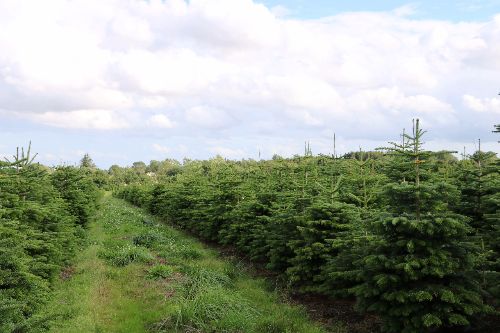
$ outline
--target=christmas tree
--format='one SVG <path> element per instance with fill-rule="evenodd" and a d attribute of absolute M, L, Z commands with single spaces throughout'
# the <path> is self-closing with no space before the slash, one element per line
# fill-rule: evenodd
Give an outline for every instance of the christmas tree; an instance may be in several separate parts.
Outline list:
<path fill-rule="evenodd" d="M 361 309 L 377 313 L 384 321 L 383 329 L 387 332 L 421 333 L 434 331 L 439 328 L 470 325 L 471 318 L 489 309 L 483 303 L 475 270 L 477 251 L 472 243 L 467 242 L 467 236 L 471 231 L 466 217 L 454 213 L 448 208 L 449 203 L 458 199 L 460 193 L 453 186 L 438 179 L 430 172 L 431 167 L 428 162 L 433 153 L 423 150 L 422 136 L 426 133 L 420 128 L 418 118 L 414 123 L 412 134 L 404 134 L 402 143 L 392 143 L 392 147 L 384 148 L 398 165 L 391 169 L 393 173 L 389 179 L 399 180 L 388 184 L 384 189 L 383 195 L 387 203 L 386 213 L 382 213 L 371 222 L 370 226 L 375 238 L 367 247 L 365 257 L 357 261 L 361 283 L 352 289 L 358 298 L 358 304 Z"/>

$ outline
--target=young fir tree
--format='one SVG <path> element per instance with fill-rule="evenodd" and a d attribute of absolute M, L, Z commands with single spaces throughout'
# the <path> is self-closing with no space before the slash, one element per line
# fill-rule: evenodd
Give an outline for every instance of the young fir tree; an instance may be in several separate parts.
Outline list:
<path fill-rule="evenodd" d="M 234 245 L 243 253 L 251 258 L 262 261 L 265 257 L 265 243 L 262 238 L 265 223 L 271 215 L 271 207 L 274 197 L 265 173 L 261 169 L 263 165 L 253 162 L 246 163 L 241 176 L 242 182 L 238 188 L 238 196 L 230 217 L 231 223 L 224 228 L 219 233 L 221 244 L 228 245 Z"/>
<path fill-rule="evenodd" d="M 434 180 L 430 181 L 431 175 L 426 172 L 426 161 L 432 153 L 422 150 L 422 137 L 425 132 L 420 130 L 418 118 L 414 123 L 413 135 L 404 134 L 403 143 L 393 143 L 393 147 L 387 149 L 391 155 L 395 156 L 394 161 L 402 164 L 392 169 L 400 173 L 400 182 L 391 183 L 386 186 L 384 194 L 387 201 L 387 213 L 382 214 L 370 224 L 376 238 L 367 249 L 366 257 L 358 261 L 362 283 L 353 289 L 361 309 L 377 313 L 383 319 L 385 332 L 412 333 L 432 332 L 441 327 L 467 326 L 473 318 L 487 309 L 482 300 L 474 268 L 476 256 L 474 247 L 465 240 L 470 231 L 465 217 L 451 212 L 448 208 L 448 203 L 458 198 L 458 191 L 451 185 Z M 389 175 L 391 179 L 396 179 L 398 175 Z"/>
<path fill-rule="evenodd" d="M 377 167 L 381 164 L 370 157 L 370 152 L 364 152 L 360 150 L 345 162 L 349 167 L 345 176 L 346 188 L 345 195 L 344 201 L 354 204 L 359 207 L 364 211 L 367 211 L 376 208 L 380 205 L 380 192 L 381 188 L 380 184 L 386 183 L 387 180 L 384 174 L 378 172 Z"/>
<path fill-rule="evenodd" d="M 306 291 L 321 292 L 325 289 L 322 287 L 327 281 L 331 284 L 329 273 L 326 269 L 330 261 L 338 256 L 346 240 L 349 236 L 359 224 L 360 218 L 360 211 L 353 205 L 337 201 L 329 202 L 320 200 L 312 204 L 306 211 L 304 224 L 297 227 L 299 232 L 299 238 L 289 242 L 289 246 L 293 249 L 295 255 L 290 261 L 290 266 L 287 271 L 290 281 L 300 286 L 301 290 Z M 344 290 L 336 290 L 340 293 Z"/>
<path fill-rule="evenodd" d="M 489 213 L 485 204 L 485 198 L 494 191 L 490 184 L 493 179 L 496 172 L 495 164 L 497 159 L 494 152 L 483 152 L 480 149 L 460 162 L 457 179 L 458 187 L 461 193 L 460 203 L 456 210 L 461 214 L 471 218 L 471 224 L 479 235 L 489 229 L 484 216 L 485 213 Z"/>
<path fill-rule="evenodd" d="M 486 184 L 487 192 L 483 200 L 484 214 L 483 214 L 485 226 L 481 235 L 481 245 L 486 254 L 483 272 L 483 282 L 487 291 L 495 306 L 498 306 L 500 301 L 500 159 L 496 158 L 496 163 L 490 165 Z"/>
<path fill-rule="evenodd" d="M 360 217 L 360 211 L 353 205 L 339 201 L 339 192 L 343 177 L 339 176 L 331 180 L 331 185 L 328 189 L 321 187 L 312 193 L 312 203 L 304 210 L 304 219 L 302 224 L 297 225 L 298 238 L 291 240 L 288 244 L 294 252 L 294 256 L 290 260 L 290 266 L 287 270 L 287 274 L 291 282 L 299 286 L 302 291 L 322 292 L 321 286 L 329 279 L 328 274 L 324 274 L 326 266 L 330 260 L 338 255 L 344 240 L 353 230 L 355 226 L 359 225 Z M 314 180 L 318 177 L 311 177 L 312 184 L 318 184 Z"/>
<path fill-rule="evenodd" d="M 380 185 L 385 179 L 384 175 L 376 171 L 375 160 L 371 159 L 370 154 L 361 151 L 353 154 L 345 163 L 349 163 L 349 168 L 345 178 L 348 183 L 345 200 L 352 202 L 358 206 L 358 216 L 347 224 L 345 230 L 336 233 L 336 237 L 328 239 L 329 247 L 335 249 L 336 255 L 331 257 L 322 269 L 323 280 L 319 290 L 324 294 L 336 297 L 346 297 L 351 295 L 350 289 L 359 283 L 357 267 L 353 264 L 364 256 L 364 247 L 372 241 L 373 237 L 366 227 L 367 221 L 371 220 L 378 213 Z"/>
<path fill-rule="evenodd" d="M 485 189 L 486 194 L 483 201 L 484 213 L 484 217 L 486 229 L 483 235 L 484 244 L 487 255 L 484 267 L 484 280 L 485 286 L 494 305 L 498 307 L 500 298 L 500 158 L 495 158 L 493 162 L 486 167 L 486 175 Z M 500 125 L 495 125 L 494 133 L 500 133 Z"/>
<path fill-rule="evenodd" d="M 499 254 L 498 249 L 498 235 L 496 232 L 499 223 L 497 214 L 498 206 L 498 197 L 500 190 L 499 163 L 495 153 L 482 151 L 479 140 L 479 149 L 470 156 L 464 156 L 464 158 L 459 164 L 457 181 L 458 187 L 461 193 L 460 203 L 456 206 L 456 211 L 470 218 L 470 224 L 473 228 L 474 233 L 471 237 L 479 247 L 481 252 L 481 261 L 478 269 L 481 274 L 481 281 L 482 287 L 488 291 L 490 298 L 494 299 L 498 299 L 499 293 L 499 286 L 498 279 L 499 275 L 498 258 Z"/>
<path fill-rule="evenodd" d="M 70 213 L 76 218 L 76 222 L 84 228 L 89 222 L 90 218 L 95 211 L 98 194 L 97 188 L 91 178 L 86 174 L 85 170 L 69 166 L 62 166 L 56 168 L 54 172 L 51 174 L 52 184 L 60 193 L 62 198 L 68 202 Z"/>
<path fill-rule="evenodd" d="M 272 204 L 270 217 L 265 219 L 264 230 L 264 235 L 266 246 L 268 262 L 266 267 L 275 271 L 284 272 L 289 266 L 289 260 L 294 257 L 294 251 L 289 245 L 290 240 L 299 238 L 299 232 L 296 226 L 304 224 L 304 213 L 305 209 L 310 203 L 310 196 L 306 194 L 306 171 L 301 168 L 299 161 L 289 160 L 279 161 L 278 159 L 273 165 L 271 180 L 276 193 L 276 199 Z"/>
<path fill-rule="evenodd" d="M 219 242 L 223 239 L 220 233 L 225 233 L 232 223 L 233 211 L 239 200 L 241 200 L 242 194 L 240 189 L 241 179 L 241 174 L 235 163 L 227 161 L 222 158 L 216 158 L 210 161 L 210 190 L 206 193 L 209 206 L 205 207 L 207 218 L 204 225 L 204 231 L 205 237 Z"/>
<path fill-rule="evenodd" d="M 59 270 L 68 260 L 74 252 L 77 238 L 81 234 L 75 223 L 76 219 L 68 207 L 78 204 L 73 197 L 61 198 L 62 193 L 52 184 L 51 175 L 47 172 L 48 168 L 32 163 L 29 147 L 25 153 L 23 149 L 15 154 L 12 162 L 0 162 L 0 332 L 37 332 L 45 331 L 48 320 L 39 316 L 39 311 L 49 298 L 51 284 Z"/>

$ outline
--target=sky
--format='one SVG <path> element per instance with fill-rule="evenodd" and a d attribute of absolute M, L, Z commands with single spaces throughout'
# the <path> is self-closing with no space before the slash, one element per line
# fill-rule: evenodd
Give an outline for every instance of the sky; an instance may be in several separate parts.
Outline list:
<path fill-rule="evenodd" d="M 303 153 L 306 140 L 314 153 L 332 154 L 334 132 L 338 154 L 360 149 L 370 150 L 396 140 L 404 128 L 409 131 L 413 118 L 419 118 L 426 131 L 426 148 L 474 152 L 480 137 L 483 150 L 500 152 L 499 135 L 491 132 L 500 117 L 500 0 L 433 1 L 235 0 L 56 0 L 50 1 L 0 0 L 0 156 L 10 156 L 17 146 L 27 146 L 30 141 L 39 161 L 47 165 L 76 164 L 88 152 L 99 167 L 107 168 L 113 164 L 130 165 L 134 162 L 176 158 L 204 159 L 217 155 L 232 159 L 285 156 Z"/>

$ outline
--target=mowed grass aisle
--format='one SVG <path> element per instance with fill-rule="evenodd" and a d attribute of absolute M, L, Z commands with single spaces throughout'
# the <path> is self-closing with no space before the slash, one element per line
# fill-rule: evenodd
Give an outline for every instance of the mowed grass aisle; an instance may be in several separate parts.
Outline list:
<path fill-rule="evenodd" d="M 57 284 L 53 301 L 47 308 L 47 314 L 54 318 L 51 332 L 253 332 L 257 333 L 304 332 L 326 332 L 323 328 L 307 319 L 304 309 L 281 302 L 278 294 L 267 289 L 265 280 L 249 277 L 243 266 L 221 259 L 214 250 L 204 248 L 202 244 L 168 226 L 163 225 L 145 212 L 107 194 L 102 199 L 100 210 L 89 231 L 89 243 L 76 258 L 75 265 L 62 272 L 61 279 Z"/>

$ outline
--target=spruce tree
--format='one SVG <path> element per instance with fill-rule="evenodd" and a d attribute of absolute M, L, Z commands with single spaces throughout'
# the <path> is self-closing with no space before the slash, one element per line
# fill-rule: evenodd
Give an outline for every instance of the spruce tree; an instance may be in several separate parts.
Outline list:
<path fill-rule="evenodd" d="M 422 137 L 425 132 L 421 130 L 417 118 L 411 135 L 404 133 L 402 143 L 394 143 L 386 150 L 393 158 L 393 163 L 398 163 L 389 178 L 400 181 L 390 183 L 385 187 L 383 195 L 387 203 L 387 213 L 380 214 L 370 225 L 375 238 L 367 248 L 366 256 L 358 261 L 360 284 L 353 289 L 361 309 L 376 313 L 383 319 L 385 332 L 414 333 L 431 332 L 443 327 L 467 326 L 473 318 L 487 309 L 482 300 L 475 270 L 477 251 L 466 239 L 470 231 L 466 217 L 451 212 L 447 204 L 458 199 L 458 191 L 451 185 L 432 178 L 427 161 L 432 153 L 422 149 Z"/>

